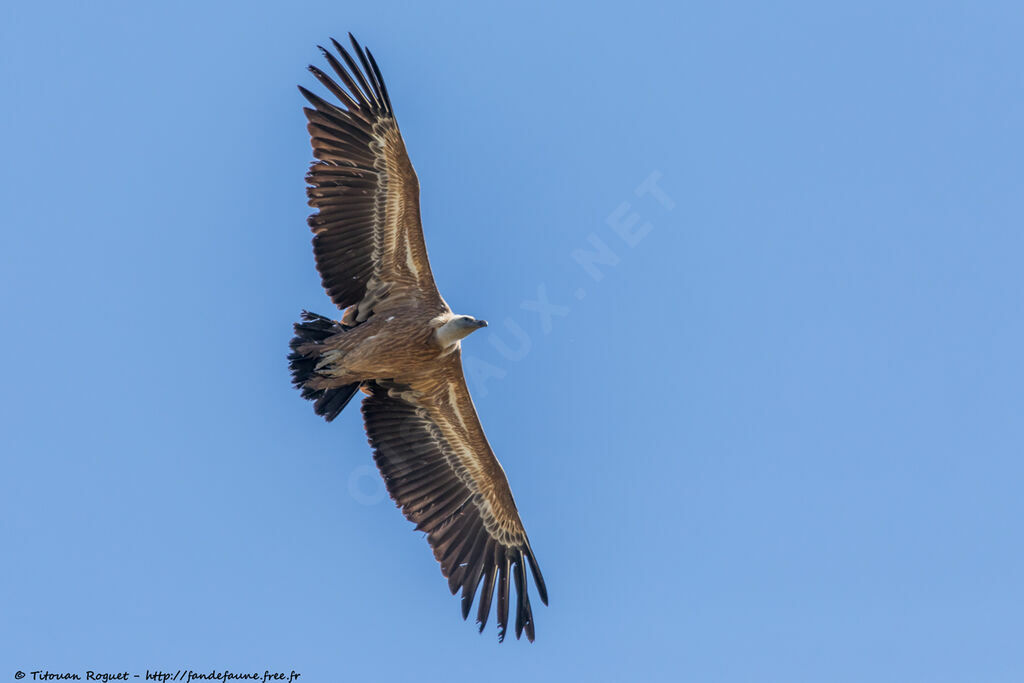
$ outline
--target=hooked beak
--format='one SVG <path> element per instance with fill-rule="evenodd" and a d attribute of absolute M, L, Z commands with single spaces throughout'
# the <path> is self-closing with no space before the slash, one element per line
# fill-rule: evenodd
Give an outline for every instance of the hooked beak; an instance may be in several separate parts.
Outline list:
<path fill-rule="evenodd" d="M 478 327 L 481 328 L 489 326 L 486 320 L 477 320 L 476 322 Z"/>

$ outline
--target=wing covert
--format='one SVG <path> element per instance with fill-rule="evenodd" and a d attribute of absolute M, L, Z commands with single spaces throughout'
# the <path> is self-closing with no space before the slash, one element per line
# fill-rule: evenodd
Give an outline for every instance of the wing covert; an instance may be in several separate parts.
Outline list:
<path fill-rule="evenodd" d="M 527 562 L 542 601 L 547 604 L 546 586 L 517 511 L 505 474 L 486 442 L 463 378 L 458 354 L 453 354 L 458 373 L 433 386 L 374 382 L 364 386 L 367 397 L 362 408 L 369 441 L 390 496 L 419 530 L 424 531 L 453 595 L 461 589 L 462 618 L 469 616 L 478 589 L 476 620 L 482 633 L 488 619 L 493 599 L 496 594 L 499 640 L 505 639 L 510 609 L 510 582 L 515 584 L 515 630 L 517 639 L 525 630 L 528 640 L 534 641 L 535 631 L 526 578 Z"/>
<path fill-rule="evenodd" d="M 350 323 L 363 321 L 382 298 L 406 295 L 429 301 L 440 300 L 428 262 L 419 215 L 419 184 L 402 139 L 384 81 L 371 53 L 363 48 L 350 36 L 358 62 L 337 41 L 331 40 L 342 61 L 325 48 L 320 49 L 342 85 L 314 65 L 308 68 L 338 101 L 336 105 L 300 86 L 300 90 L 313 107 L 304 108 L 315 159 L 307 176 L 309 205 L 319 210 L 309 217 L 316 263 L 324 287 L 333 302 L 342 309 L 359 303 Z"/>

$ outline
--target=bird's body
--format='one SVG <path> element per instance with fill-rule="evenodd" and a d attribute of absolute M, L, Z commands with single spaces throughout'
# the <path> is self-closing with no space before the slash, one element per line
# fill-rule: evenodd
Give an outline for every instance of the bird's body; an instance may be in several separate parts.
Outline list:
<path fill-rule="evenodd" d="M 452 317 L 452 313 L 431 315 L 431 311 L 413 308 L 380 312 L 361 324 L 338 332 L 322 342 L 319 349 L 314 345 L 302 345 L 297 350 L 301 353 L 319 352 L 322 359 L 317 369 L 318 377 L 311 379 L 307 386 L 319 389 L 329 389 L 353 383 L 384 378 L 396 378 L 406 383 L 435 375 L 437 362 L 444 354 L 453 352 L 454 348 L 442 346 L 437 333 L 442 324 Z"/>
<path fill-rule="evenodd" d="M 325 50 L 325 56 L 345 88 L 315 67 L 309 69 L 343 106 L 336 105 L 302 89 L 314 108 L 305 110 L 316 158 L 307 177 L 310 205 L 319 210 L 309 218 L 318 271 L 333 303 L 346 311 L 339 322 L 307 312 L 296 326 L 290 358 L 293 382 L 328 421 L 333 420 L 360 389 L 366 395 L 362 407 L 367 434 L 390 495 L 428 539 L 453 594 L 462 589 L 462 616 L 467 617 L 479 587 L 477 618 L 482 632 L 496 596 L 500 639 L 506 634 L 510 604 L 510 581 L 516 586 L 515 631 L 534 640 L 534 624 L 527 591 L 527 564 L 541 598 L 547 603 L 547 592 L 504 473 L 485 436 L 466 385 L 461 362 L 461 340 L 487 323 L 453 313 L 435 286 L 424 243 L 418 204 L 419 186 L 396 123 L 389 96 L 373 56 L 351 40 L 359 63 L 335 41 L 334 45 L 345 64 Z"/>

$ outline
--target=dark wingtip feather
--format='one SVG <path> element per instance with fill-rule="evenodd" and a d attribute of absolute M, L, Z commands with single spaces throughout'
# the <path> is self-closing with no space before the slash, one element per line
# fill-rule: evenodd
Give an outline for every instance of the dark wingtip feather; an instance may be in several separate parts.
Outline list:
<path fill-rule="evenodd" d="M 485 571 L 478 603 L 477 622 L 479 626 L 479 631 L 482 633 L 486 625 L 491 609 L 493 592 L 496 578 L 495 564 L 488 562 Z M 493 545 L 493 540 L 488 540 L 488 546 L 485 550 L 485 558 Z"/>
<path fill-rule="evenodd" d="M 354 36 L 351 32 L 348 32 L 349 41 L 356 53 L 360 55 L 364 52 L 364 48 Z"/>
<path fill-rule="evenodd" d="M 519 639 L 523 631 L 525 614 L 526 610 L 525 603 L 525 576 L 521 554 L 520 557 L 514 560 L 512 564 L 513 574 L 517 597 L 515 628 L 516 638 Z"/>
<path fill-rule="evenodd" d="M 463 619 L 467 621 L 482 574 L 482 563 L 478 561 L 473 569 L 471 574 L 463 585 L 461 601 L 461 608 Z"/>
<path fill-rule="evenodd" d="M 463 580 L 462 612 L 464 620 L 467 618 L 484 569 L 484 562 L 481 556 L 485 548 L 485 543 L 482 538 L 487 533 L 483 525 L 474 539 L 472 549 L 467 559 L 468 573 Z"/>
<path fill-rule="evenodd" d="M 329 111 L 338 110 L 338 108 L 302 86 L 298 86 L 301 94 L 308 101 L 318 110 L 325 111 Z M 315 75 L 321 72 L 314 66 L 310 66 L 309 69 Z"/>
<path fill-rule="evenodd" d="M 355 89 L 361 95 L 359 99 L 367 105 L 369 109 L 374 110 L 379 104 L 372 88 L 367 81 L 365 76 L 348 51 L 334 40 L 335 45 L 348 67 L 349 75 L 354 76 L 359 85 Z"/>
<path fill-rule="evenodd" d="M 503 642 L 508 629 L 509 603 L 509 560 L 506 554 L 503 546 L 499 546 L 498 577 L 497 612 L 499 631 L 499 642 Z"/>
<path fill-rule="evenodd" d="M 527 542 L 524 553 L 529 563 L 530 569 L 532 575 L 542 602 L 546 607 L 548 604 L 548 594 L 544 580 L 538 564 L 531 548 Z"/>
<path fill-rule="evenodd" d="M 384 81 L 379 67 L 371 51 L 367 47 L 366 53 L 377 81 L 380 86 L 385 108 L 388 113 L 394 116 L 394 111 L 386 85 Z"/>
<path fill-rule="evenodd" d="M 535 642 L 535 629 L 531 610 L 530 609 L 528 599 L 527 602 L 527 618 L 525 626 L 525 631 L 529 642 Z"/>
<path fill-rule="evenodd" d="M 362 66 L 362 70 L 367 78 L 377 105 L 384 109 L 383 97 L 380 84 L 370 62 L 367 57 L 368 50 L 363 49 L 350 32 L 349 36 L 354 49 L 359 60 Z"/>

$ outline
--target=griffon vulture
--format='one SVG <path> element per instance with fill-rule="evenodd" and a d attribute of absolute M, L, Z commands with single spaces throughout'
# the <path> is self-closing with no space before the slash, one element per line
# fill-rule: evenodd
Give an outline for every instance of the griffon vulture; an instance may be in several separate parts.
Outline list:
<path fill-rule="evenodd" d="M 510 605 L 510 579 L 516 585 L 515 632 L 533 641 L 535 633 L 527 586 L 527 562 L 541 600 L 547 605 L 547 591 L 503 470 L 484 434 L 468 390 L 461 363 L 461 339 L 488 323 L 470 316 L 454 314 L 436 288 L 429 265 L 420 221 L 418 180 L 406 152 L 385 83 L 374 57 L 350 36 L 355 58 L 335 40 L 337 55 L 320 48 L 342 85 L 313 65 L 308 69 L 337 100 L 332 103 L 301 87 L 312 107 L 305 109 L 315 159 L 307 176 L 309 205 L 318 211 L 309 217 L 316 265 L 327 293 L 344 314 L 339 322 L 306 311 L 295 325 L 289 360 L 294 384 L 328 422 L 335 418 L 360 388 L 365 395 L 362 408 L 368 440 L 390 496 L 427 539 L 453 594 L 461 589 L 462 618 L 467 618 L 479 586 L 476 619 L 482 633 L 496 593 L 499 641 L 506 635 Z"/>

